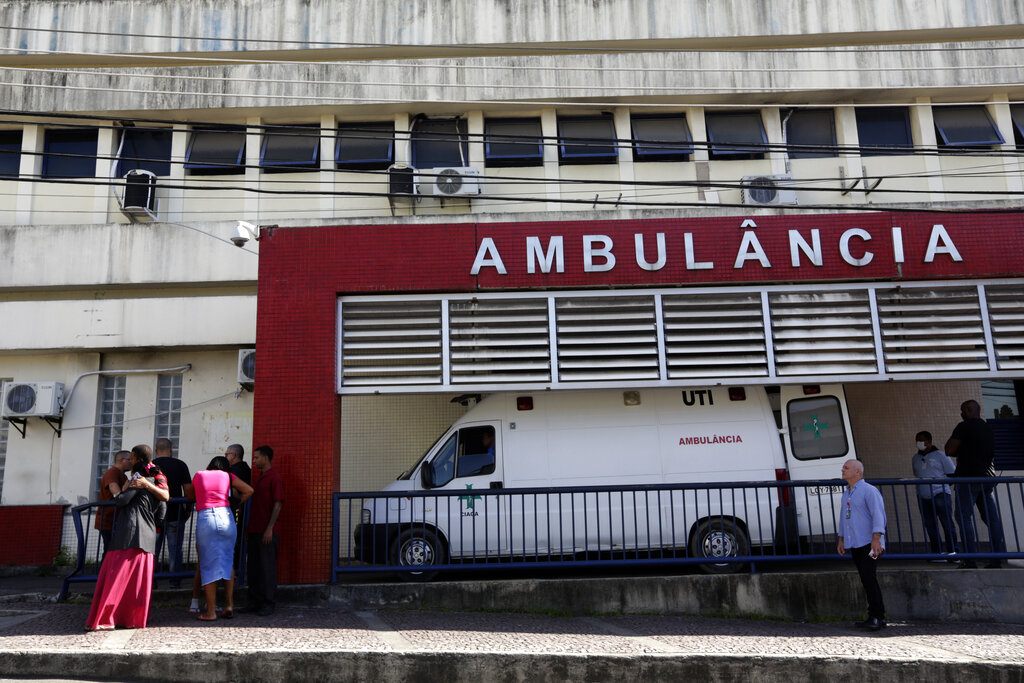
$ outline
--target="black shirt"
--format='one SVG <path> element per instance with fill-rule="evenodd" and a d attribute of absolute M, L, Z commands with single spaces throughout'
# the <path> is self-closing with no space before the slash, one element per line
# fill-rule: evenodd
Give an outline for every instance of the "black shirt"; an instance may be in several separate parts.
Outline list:
<path fill-rule="evenodd" d="M 951 438 L 958 440 L 960 444 L 955 455 L 957 463 L 953 477 L 977 477 L 990 476 L 994 473 L 991 470 L 994 452 L 994 438 L 992 430 L 985 420 L 978 418 L 969 418 L 958 424 L 952 434 Z"/>
<path fill-rule="evenodd" d="M 229 472 L 245 483 L 251 486 L 251 468 L 243 460 L 229 467 Z M 237 492 L 232 488 L 230 498 L 230 504 L 233 511 L 237 512 L 239 507 L 239 501 Z"/>
<path fill-rule="evenodd" d="M 148 491 L 134 488 L 127 488 L 114 498 L 118 510 L 109 550 L 122 550 L 139 548 L 148 553 L 155 554 L 156 546 L 156 529 L 163 524 L 165 513 L 165 504 Z M 151 483 L 159 483 L 152 478 L 148 478 Z"/>
<path fill-rule="evenodd" d="M 187 464 L 179 459 L 165 456 L 154 459 L 154 463 L 166 477 L 171 498 L 177 498 L 184 497 L 183 484 L 191 484 L 191 475 Z M 167 522 L 179 520 L 183 521 L 189 518 L 191 511 L 191 504 L 168 503 L 166 518 Z"/>

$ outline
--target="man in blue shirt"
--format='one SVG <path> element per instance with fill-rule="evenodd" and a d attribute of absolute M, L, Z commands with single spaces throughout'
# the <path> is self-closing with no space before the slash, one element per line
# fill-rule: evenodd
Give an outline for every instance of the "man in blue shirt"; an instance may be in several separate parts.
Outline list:
<path fill-rule="evenodd" d="M 876 488 L 863 480 L 863 463 L 852 459 L 845 462 L 842 468 L 842 477 L 848 486 L 844 493 L 840 513 L 837 551 L 842 556 L 849 549 L 868 599 L 868 617 L 865 621 L 857 622 L 856 626 L 876 632 L 886 625 L 883 599 L 876 577 L 876 561 L 884 552 L 884 539 L 886 520 L 882 496 Z"/>

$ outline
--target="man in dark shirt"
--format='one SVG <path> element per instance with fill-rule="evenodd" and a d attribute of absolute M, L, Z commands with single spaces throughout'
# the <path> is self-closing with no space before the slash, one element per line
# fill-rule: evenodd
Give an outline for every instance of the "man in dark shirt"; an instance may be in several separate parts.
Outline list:
<path fill-rule="evenodd" d="M 993 477 L 994 436 L 991 428 L 981 416 L 981 408 L 977 401 L 969 400 L 961 405 L 962 422 L 957 425 L 945 446 L 945 453 L 958 461 L 952 477 Z M 957 522 L 960 527 L 963 550 L 968 553 L 980 553 L 972 508 L 977 507 L 980 516 L 988 527 L 992 552 L 1005 553 L 1006 548 L 1000 515 L 993 496 L 994 484 L 957 484 L 956 489 Z M 977 564 L 968 558 L 960 564 L 961 568 L 974 568 Z M 996 569 L 1001 566 L 1001 560 L 994 560 L 985 566 Z"/>
<path fill-rule="evenodd" d="M 182 546 L 191 510 L 191 503 L 168 503 L 163 532 L 160 537 L 158 547 L 163 546 L 169 561 L 169 572 L 180 572 L 182 565 Z M 192 488 L 190 471 L 186 463 L 173 456 L 172 443 L 169 439 L 161 438 L 156 443 L 154 462 L 166 477 L 171 498 L 185 497 Z M 180 578 L 172 578 L 169 585 L 174 588 L 180 587 Z"/>
<path fill-rule="evenodd" d="M 130 451 L 122 450 L 115 454 L 113 465 L 104 473 L 98 497 L 98 501 L 112 501 L 123 489 L 127 481 L 126 472 L 132 468 L 132 457 Z M 110 543 L 116 509 L 112 506 L 97 507 L 94 527 L 99 531 L 103 544 L 103 555 L 106 556 L 106 550 Z"/>
<path fill-rule="evenodd" d="M 247 549 L 249 604 L 244 611 L 257 613 L 261 616 L 268 616 L 274 612 L 277 580 L 277 565 L 278 535 L 273 532 L 284 500 L 283 481 L 278 471 L 272 468 L 273 450 L 268 446 L 260 446 L 253 452 L 253 465 L 260 475 L 255 481 L 255 491 L 250 502 L 250 513 L 247 528 Z"/>
<path fill-rule="evenodd" d="M 229 472 L 234 475 L 248 485 L 251 485 L 251 469 L 244 461 L 244 447 L 240 444 L 230 444 L 225 451 L 225 456 L 229 463 Z M 230 501 L 232 511 L 235 517 L 236 528 L 244 530 L 245 514 L 245 509 L 241 508 L 233 488 Z M 236 569 L 239 565 L 239 559 L 244 533 L 240 532 L 236 536 L 233 561 Z"/>

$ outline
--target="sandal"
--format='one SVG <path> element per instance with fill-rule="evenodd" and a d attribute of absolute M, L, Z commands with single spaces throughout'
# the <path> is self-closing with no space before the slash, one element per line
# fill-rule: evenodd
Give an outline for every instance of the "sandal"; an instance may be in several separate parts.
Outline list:
<path fill-rule="evenodd" d="M 198 616 L 198 620 L 206 622 L 213 621 L 214 621 L 218 618 L 215 616 L 211 618 L 205 617 L 204 613 Z"/>
<path fill-rule="evenodd" d="M 197 615 L 201 613 L 201 609 L 197 606 L 198 607 L 191 607 L 191 605 L 188 609 L 188 613 L 191 614 L 195 614 Z"/>
<path fill-rule="evenodd" d="M 232 619 L 233 617 L 233 609 L 224 609 L 221 615 L 222 619 Z"/>

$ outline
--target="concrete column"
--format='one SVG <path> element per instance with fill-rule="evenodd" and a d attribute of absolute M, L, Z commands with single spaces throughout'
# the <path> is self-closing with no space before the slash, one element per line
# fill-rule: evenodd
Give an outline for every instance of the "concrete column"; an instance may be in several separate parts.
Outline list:
<path fill-rule="evenodd" d="M 764 124 L 769 145 L 774 148 L 767 154 L 771 164 L 771 174 L 786 174 L 786 166 L 787 152 L 781 146 L 783 142 L 780 108 L 776 107 L 764 107 L 762 111 L 762 119 Z"/>
<path fill-rule="evenodd" d="M 560 169 L 558 159 L 558 139 L 557 116 L 555 109 L 546 109 L 541 112 L 542 135 L 545 139 L 543 163 L 544 167 L 544 174 L 546 182 L 545 193 L 549 200 L 546 207 L 548 211 L 561 211 L 562 207 L 560 202 L 561 190 L 559 183 L 560 175 Z"/>
<path fill-rule="evenodd" d="M 161 206 L 161 220 L 182 222 L 184 206 L 184 191 L 182 187 L 186 182 L 184 163 L 190 131 L 186 124 L 175 124 L 173 127 L 171 153 L 170 175 L 167 182 L 173 186 L 167 190 L 166 206 Z"/>
<path fill-rule="evenodd" d="M 1024 192 L 1024 157 L 1016 156 L 1016 147 L 1014 133 L 1014 127 L 1007 93 L 996 93 L 989 98 L 986 108 L 996 125 L 1004 140 L 1004 144 L 996 149 L 1008 155 L 1001 159 L 1008 192 Z"/>
<path fill-rule="evenodd" d="M 32 209 L 35 187 L 44 185 L 31 180 L 41 176 L 42 170 L 42 153 L 44 146 L 44 129 L 38 125 L 27 125 L 23 128 L 22 147 L 22 154 L 20 158 L 19 175 L 22 179 L 17 183 L 17 195 L 15 223 L 21 225 L 27 225 L 32 223 Z"/>
<path fill-rule="evenodd" d="M 477 168 L 483 171 L 485 165 L 483 133 L 484 133 L 484 118 L 482 110 L 469 111 L 466 115 L 468 138 L 468 151 L 467 164 L 468 166 Z"/>
<path fill-rule="evenodd" d="M 247 124 L 245 159 L 246 166 L 245 173 L 245 187 L 259 190 L 261 176 L 259 167 L 262 142 L 262 130 L 254 127 L 262 124 L 262 117 L 254 116 L 246 119 Z M 244 217 L 239 217 L 257 224 L 260 220 L 260 205 L 261 195 L 257 192 L 247 192 L 244 201 Z"/>
<path fill-rule="evenodd" d="M 696 181 L 701 182 L 708 182 L 710 178 L 709 151 L 706 144 L 708 139 L 704 111 L 703 107 L 689 107 L 686 111 L 686 116 L 691 132 L 692 138 L 695 144 L 692 159 L 695 163 Z M 712 203 L 719 203 L 719 195 L 717 190 L 698 187 L 698 199 Z"/>
<path fill-rule="evenodd" d="M 911 125 L 914 144 L 922 148 L 925 171 L 928 176 L 927 182 L 929 193 L 926 200 L 932 202 L 944 200 L 944 186 L 941 174 L 941 161 L 938 156 L 931 154 L 937 147 L 937 142 L 932 111 L 930 106 L 931 100 L 927 97 L 920 97 L 915 99 L 916 106 L 910 108 Z"/>
<path fill-rule="evenodd" d="M 93 218 L 93 223 L 107 223 L 110 201 L 115 189 L 116 178 L 114 174 L 117 162 L 115 158 L 120 140 L 120 131 L 108 127 L 98 129 L 96 169 L 95 173 L 96 179 L 105 183 L 94 185 Z M 112 122 L 105 122 L 99 125 L 111 126 Z M 122 191 L 118 187 L 118 192 Z"/>
<path fill-rule="evenodd" d="M 411 144 L 409 135 L 410 129 L 410 116 L 406 113 L 395 114 L 395 149 L 394 162 L 397 164 L 411 165 Z"/>
<path fill-rule="evenodd" d="M 864 203 L 866 198 L 863 192 L 863 180 L 862 159 L 859 152 L 859 138 L 856 121 L 856 112 L 853 106 L 840 106 L 835 109 L 836 137 L 836 143 L 840 147 L 851 151 L 839 154 L 839 164 L 840 176 L 846 179 L 842 182 L 848 187 L 856 180 L 860 180 L 853 192 L 849 196 L 853 203 Z"/>
<path fill-rule="evenodd" d="M 337 124 L 336 117 L 331 114 L 321 115 L 320 124 L 321 133 L 320 146 L 320 160 L 319 189 L 321 194 L 319 201 L 319 210 L 322 218 L 328 218 L 333 216 L 335 212 L 335 198 L 332 193 L 335 188 L 335 152 L 337 140 Z"/>
<path fill-rule="evenodd" d="M 636 200 L 636 187 L 633 183 L 635 179 L 633 148 L 627 141 L 632 140 L 632 133 L 630 111 L 628 107 L 618 107 L 613 110 L 614 123 L 616 136 L 619 140 L 618 147 L 618 160 L 619 178 L 622 183 L 621 190 L 623 200 Z"/>

